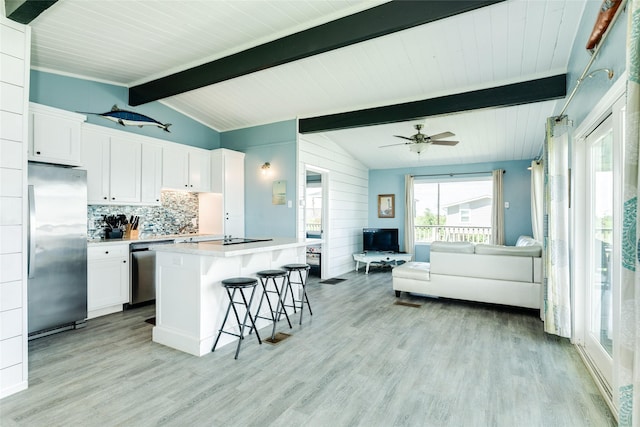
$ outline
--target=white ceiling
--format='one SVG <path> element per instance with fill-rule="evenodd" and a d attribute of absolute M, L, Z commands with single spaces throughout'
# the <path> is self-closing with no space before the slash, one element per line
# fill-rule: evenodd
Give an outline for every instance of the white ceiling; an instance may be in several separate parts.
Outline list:
<path fill-rule="evenodd" d="M 240 77 L 162 100 L 165 104 L 198 120 L 219 131 L 224 131 L 296 118 L 302 118 L 430 98 L 558 74 L 566 72 L 571 48 L 586 3 L 597 8 L 600 0 L 509 0 L 488 7 Z M 128 86 L 139 84 L 237 52 L 382 3 L 359 0 L 229 1 L 187 0 L 106 1 L 60 0 L 32 22 L 32 67 Z M 391 135 L 413 135 L 415 121 L 323 133 L 312 138 L 328 138 L 341 146 L 371 168 L 528 159 L 538 156 L 544 133 L 544 118 L 553 114 L 556 101 L 514 107 L 476 111 L 426 119 L 424 133 L 431 134 L 451 130 L 461 142 L 455 147 L 431 147 L 419 157 L 406 147 L 377 147 L 402 141 Z"/>

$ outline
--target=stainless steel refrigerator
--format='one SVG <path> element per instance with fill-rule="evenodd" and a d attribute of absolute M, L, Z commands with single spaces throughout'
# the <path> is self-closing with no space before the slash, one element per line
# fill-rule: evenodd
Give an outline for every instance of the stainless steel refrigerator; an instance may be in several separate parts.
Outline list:
<path fill-rule="evenodd" d="M 87 316 L 87 204 L 86 171 L 45 164 L 29 163 L 28 170 L 28 205 L 29 213 L 28 236 L 28 329 L 30 338 L 34 338 L 62 330 L 82 326 Z"/>

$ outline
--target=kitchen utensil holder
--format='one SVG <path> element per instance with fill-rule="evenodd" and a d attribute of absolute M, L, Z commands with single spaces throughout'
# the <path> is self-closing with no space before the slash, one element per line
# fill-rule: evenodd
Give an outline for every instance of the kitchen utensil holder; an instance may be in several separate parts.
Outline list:
<path fill-rule="evenodd" d="M 124 236 L 121 229 L 112 229 L 110 230 L 106 230 L 105 235 L 105 239 L 120 239 Z"/>

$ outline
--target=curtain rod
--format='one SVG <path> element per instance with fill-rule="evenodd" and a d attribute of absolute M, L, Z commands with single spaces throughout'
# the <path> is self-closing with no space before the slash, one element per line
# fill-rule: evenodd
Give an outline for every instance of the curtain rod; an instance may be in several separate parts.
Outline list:
<path fill-rule="evenodd" d="M 493 171 L 479 171 L 477 172 L 471 172 L 453 173 L 431 174 L 411 175 L 413 177 L 429 177 L 442 176 L 446 176 L 465 175 L 486 174 L 492 174 Z M 505 169 L 502 174 L 506 173 Z"/>
<path fill-rule="evenodd" d="M 611 29 L 612 29 L 621 13 L 626 6 L 627 0 L 622 0 L 622 2 L 618 8 L 609 25 L 602 36 L 601 39 L 596 48 L 593 52 L 589 61 L 582 74 L 578 80 L 576 85 L 570 94 L 557 117 L 562 117 L 584 79 L 591 76 L 591 74 L 587 75 L 590 69 L 606 39 Z M 595 70 L 592 74 L 598 71 L 607 71 L 609 79 L 613 79 L 613 71 L 607 68 L 603 69 Z"/>

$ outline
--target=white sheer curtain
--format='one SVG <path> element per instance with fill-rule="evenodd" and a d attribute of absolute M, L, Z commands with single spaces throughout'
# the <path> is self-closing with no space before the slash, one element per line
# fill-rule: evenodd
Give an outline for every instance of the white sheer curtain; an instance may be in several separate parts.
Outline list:
<path fill-rule="evenodd" d="M 505 241 L 504 216 L 503 185 L 503 178 L 504 170 L 500 169 L 492 171 L 493 183 L 493 195 L 492 218 L 492 243 L 496 245 L 504 245 Z"/>
<path fill-rule="evenodd" d="M 640 148 L 640 30 L 640 0 L 632 0 L 628 3 L 627 52 L 627 95 L 626 105 L 623 189 L 624 213 L 622 243 L 622 263 L 620 299 L 621 303 L 619 332 L 616 347 L 618 357 L 614 357 L 614 370 L 617 374 L 619 396 L 619 426 L 623 427 L 640 426 L 640 265 L 639 258 L 640 244 L 637 234 L 640 224 L 637 212 L 640 193 L 639 161 L 638 156 Z"/>
<path fill-rule="evenodd" d="M 407 174 L 405 177 L 405 225 L 404 236 L 405 252 L 410 253 L 414 255 L 412 258 L 415 259 L 415 236 L 414 231 L 415 231 L 414 216 L 415 212 L 414 189 L 414 176 Z"/>
<path fill-rule="evenodd" d="M 544 168 L 541 161 L 532 161 L 531 166 L 531 213 L 533 238 L 541 243 L 543 239 L 543 214 L 544 186 Z"/>
<path fill-rule="evenodd" d="M 558 122 L 556 117 L 549 117 L 547 121 L 543 163 L 545 171 L 544 200 L 544 280 L 544 327 L 546 332 L 564 337 L 571 337 L 572 327 L 569 250 L 570 246 L 569 221 L 569 151 L 570 127 L 568 119 L 564 117 Z"/>

